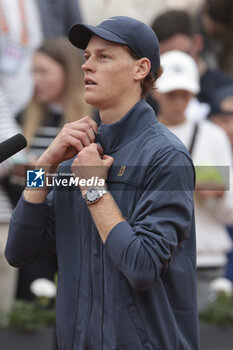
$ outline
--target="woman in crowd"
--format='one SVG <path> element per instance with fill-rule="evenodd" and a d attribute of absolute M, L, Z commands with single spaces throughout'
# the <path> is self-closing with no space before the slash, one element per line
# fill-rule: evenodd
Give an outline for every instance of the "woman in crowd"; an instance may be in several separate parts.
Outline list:
<path fill-rule="evenodd" d="M 83 74 L 81 70 L 81 58 L 77 49 L 72 46 L 66 38 L 58 37 L 59 38 L 47 39 L 38 49 L 34 55 L 33 63 L 34 93 L 26 108 L 17 118 L 22 128 L 29 145 L 29 152 L 38 158 L 52 141 L 64 124 L 78 119 L 86 115 L 91 115 L 92 113 L 89 106 L 84 102 L 84 91 Z M 32 281 L 38 278 L 43 277 L 53 280 L 55 274 L 57 269 L 55 253 L 54 256 L 48 260 L 33 264 L 28 268 L 20 270 L 19 277 L 17 296 L 19 298 L 31 299 L 33 296 L 30 291 L 30 285 Z M 25 173 L 24 175 L 24 186 L 25 184 Z"/>
<path fill-rule="evenodd" d="M 66 123 L 71 122 L 91 113 L 90 108 L 84 101 L 84 93 L 83 74 L 80 67 L 81 58 L 77 50 L 63 37 L 53 39 L 47 39 L 35 53 L 33 63 L 34 89 L 34 93 L 32 98 L 26 108 L 20 115 L 18 119 L 23 129 L 24 134 L 29 144 L 31 152 L 38 156 L 47 148 L 62 126 Z"/>

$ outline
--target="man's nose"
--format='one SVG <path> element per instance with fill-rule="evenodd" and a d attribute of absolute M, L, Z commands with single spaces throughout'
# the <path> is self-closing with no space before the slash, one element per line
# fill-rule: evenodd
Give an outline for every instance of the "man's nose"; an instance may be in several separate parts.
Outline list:
<path fill-rule="evenodd" d="M 82 68 L 82 69 L 84 72 L 88 71 L 92 71 L 96 68 L 94 68 L 94 63 L 93 59 L 89 58 L 83 63 Z"/>

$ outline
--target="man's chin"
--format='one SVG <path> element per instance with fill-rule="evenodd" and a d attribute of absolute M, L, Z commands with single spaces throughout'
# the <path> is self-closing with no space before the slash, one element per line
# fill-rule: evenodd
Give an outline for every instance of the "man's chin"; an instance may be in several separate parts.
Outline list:
<path fill-rule="evenodd" d="M 90 105 L 91 105 L 96 108 L 98 109 L 100 104 L 100 101 L 99 101 L 95 98 L 94 97 L 89 95 L 90 94 L 85 94 L 85 102 Z"/>

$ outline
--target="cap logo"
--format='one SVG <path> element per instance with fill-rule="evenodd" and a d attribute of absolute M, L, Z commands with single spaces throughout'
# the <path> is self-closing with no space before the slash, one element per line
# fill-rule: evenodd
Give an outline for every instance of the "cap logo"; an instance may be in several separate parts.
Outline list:
<path fill-rule="evenodd" d="M 103 21 L 105 22 L 101 22 L 103 23 L 109 21 L 115 21 L 117 19 L 111 18 L 107 19 Z"/>
<path fill-rule="evenodd" d="M 175 72 L 179 73 L 183 72 L 183 67 L 179 65 L 175 65 L 173 69 Z"/>

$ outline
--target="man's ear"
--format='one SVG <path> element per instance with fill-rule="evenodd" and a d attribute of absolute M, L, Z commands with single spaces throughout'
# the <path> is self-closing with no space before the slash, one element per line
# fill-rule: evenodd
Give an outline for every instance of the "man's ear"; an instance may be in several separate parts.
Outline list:
<path fill-rule="evenodd" d="M 142 58 L 137 60 L 135 66 L 134 76 L 135 80 L 141 80 L 145 78 L 148 74 L 149 73 L 151 68 L 151 64 L 149 59 L 145 57 Z"/>

